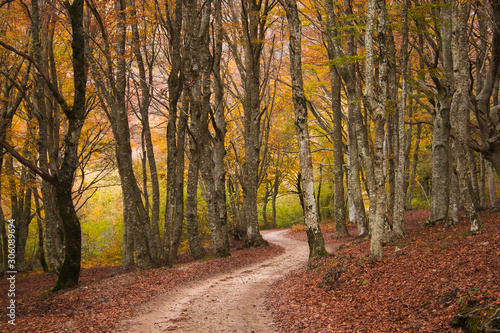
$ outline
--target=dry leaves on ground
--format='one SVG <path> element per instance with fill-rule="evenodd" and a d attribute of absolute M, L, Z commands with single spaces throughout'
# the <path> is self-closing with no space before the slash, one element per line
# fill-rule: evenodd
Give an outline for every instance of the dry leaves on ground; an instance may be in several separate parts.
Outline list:
<path fill-rule="evenodd" d="M 429 215 L 429 211 L 413 211 L 407 213 L 405 218 L 408 234 L 405 238 L 384 247 L 385 257 L 380 261 L 368 261 L 369 241 L 351 238 L 329 258 L 320 258 L 310 262 L 307 269 L 299 269 L 274 285 L 268 304 L 273 311 L 276 323 L 285 332 L 461 332 L 451 327 L 450 321 L 458 312 L 460 306 L 468 303 L 500 305 L 500 214 L 496 212 L 485 212 L 481 214 L 485 227 L 476 234 L 470 234 L 468 225 L 464 222 L 457 226 L 446 228 L 442 225 L 427 227 L 422 226 Z M 324 228 L 326 241 L 338 243 L 330 228 Z M 295 237 L 304 238 L 304 234 L 296 233 Z M 356 231 L 351 228 L 351 235 Z"/>
<path fill-rule="evenodd" d="M 281 248 L 273 245 L 255 249 L 235 249 L 238 244 L 234 243 L 231 257 L 203 261 L 189 262 L 184 255 L 182 259 L 183 264 L 172 268 L 141 271 L 123 272 L 119 266 L 88 269 L 83 269 L 81 273 L 80 284 L 77 288 L 51 293 L 46 293 L 55 283 L 56 275 L 35 273 L 17 274 L 16 289 L 16 326 L 8 325 L 6 318 L 7 297 L 0 297 L 1 319 L 0 332 L 110 332 L 119 320 L 132 316 L 141 304 L 148 301 L 178 285 L 224 272 L 269 258 L 281 252 Z M 7 295 L 7 281 L 3 278 L 0 282 L 0 293 Z"/>

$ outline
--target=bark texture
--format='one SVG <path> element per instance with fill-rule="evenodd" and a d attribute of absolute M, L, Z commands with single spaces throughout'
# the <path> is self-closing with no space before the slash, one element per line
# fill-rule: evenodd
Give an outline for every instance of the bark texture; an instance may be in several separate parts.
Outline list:
<path fill-rule="evenodd" d="M 299 149 L 299 160 L 301 172 L 301 180 L 303 191 L 305 221 L 309 247 L 309 257 L 312 258 L 327 254 L 324 243 L 323 235 L 319 226 L 314 192 L 313 171 L 307 121 L 307 105 L 303 87 L 301 52 L 301 24 L 298 15 L 297 5 L 295 0 L 285 0 L 285 7 L 288 23 L 290 38 L 290 69 L 292 80 L 292 96 L 295 114 L 295 126 Z"/>

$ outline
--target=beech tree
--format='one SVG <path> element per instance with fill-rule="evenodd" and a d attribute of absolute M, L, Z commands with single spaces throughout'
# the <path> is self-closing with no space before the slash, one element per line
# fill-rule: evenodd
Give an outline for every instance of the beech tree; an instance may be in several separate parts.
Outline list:
<path fill-rule="evenodd" d="M 243 193 L 243 208 L 244 215 L 239 217 L 245 219 L 245 245 L 250 247 L 266 245 L 259 231 L 258 226 L 257 195 L 259 180 L 259 170 L 261 147 L 261 122 L 263 113 L 261 107 L 260 85 L 261 81 L 261 59 L 267 28 L 267 18 L 275 3 L 268 1 L 245 0 L 241 1 L 239 27 L 242 34 L 244 59 L 239 54 L 233 40 L 232 53 L 236 60 L 243 83 L 244 97 L 243 101 L 244 119 L 244 131 L 245 163 L 243 167 L 242 189 Z"/>
<path fill-rule="evenodd" d="M 299 19 L 297 5 L 295 0 L 285 0 L 284 5 L 287 17 L 290 39 L 289 43 L 290 55 L 290 70 L 292 81 L 292 96 L 295 114 L 295 126 L 299 150 L 300 176 L 303 190 L 304 212 L 304 216 L 309 247 L 309 257 L 311 258 L 327 254 L 322 233 L 318 221 L 317 207 L 315 202 L 313 174 L 307 119 L 307 104 L 303 86 L 301 52 L 301 24 Z"/>
<path fill-rule="evenodd" d="M 404 213 L 405 203 L 405 168 L 406 164 L 405 127 L 405 118 L 407 102 L 408 76 L 408 60 L 409 56 L 408 51 L 408 0 L 403 0 L 401 13 L 402 17 L 402 33 L 401 58 L 400 67 L 402 72 L 400 104 L 398 104 L 395 125 L 396 130 L 395 149 L 396 162 L 395 169 L 395 182 L 394 205 L 392 214 L 394 231 L 397 236 L 401 237 L 405 235 Z"/>
<path fill-rule="evenodd" d="M 468 43 L 467 26 L 466 22 L 469 15 L 469 7 L 463 3 L 459 6 L 458 1 L 454 1 L 452 7 L 454 13 L 452 22 L 453 36 L 452 45 L 453 63 L 455 87 L 451 111 L 452 123 L 452 129 L 455 134 L 455 140 L 456 148 L 455 152 L 458 181 L 463 204 L 469 220 L 473 232 L 479 229 L 481 222 L 473 202 L 468 186 L 467 171 L 465 162 L 467 159 L 466 155 L 468 148 L 465 143 L 468 135 L 467 126 L 470 111 L 468 103 L 468 91 L 469 87 L 468 80 L 469 75 L 467 63 L 468 57 Z"/>
<path fill-rule="evenodd" d="M 75 178 L 75 173 L 79 163 L 79 149 L 78 145 L 82 128 L 87 114 L 86 104 L 87 70 L 85 59 L 87 44 L 84 27 L 84 1 L 76 0 L 71 3 L 67 1 L 62 4 L 68 15 L 72 33 L 71 37 L 74 95 L 71 107 L 65 96 L 59 91 L 59 87 L 52 81 L 42 67 L 33 58 L 10 46 L 2 41 L 0 43 L 3 47 L 24 57 L 32 62 L 40 76 L 44 78 L 45 82 L 61 108 L 67 122 L 67 128 L 63 142 L 63 154 L 61 163 L 53 174 L 46 173 L 12 147 L 3 141 L 0 142 L 7 151 L 20 162 L 28 167 L 35 173 L 50 183 L 54 186 L 58 211 L 62 221 L 65 242 L 64 259 L 53 291 L 57 290 L 72 287 L 78 284 L 80 271 L 81 251 L 81 231 L 80 224 L 73 201 L 72 188 Z M 40 13 L 37 1 L 32 1 L 32 15 L 36 17 Z"/>
<path fill-rule="evenodd" d="M 365 82 L 364 103 L 374 119 L 375 142 L 374 157 L 374 165 L 375 187 L 371 190 L 376 192 L 376 201 L 369 203 L 375 205 L 375 216 L 370 216 L 372 228 L 371 231 L 372 235 L 370 249 L 370 256 L 374 258 L 382 258 L 382 241 L 387 211 L 387 200 L 385 175 L 383 166 L 384 162 L 384 156 L 383 151 L 385 132 L 386 112 L 385 107 L 387 92 L 387 57 L 386 50 L 387 46 L 386 41 L 386 17 L 385 0 L 370 0 L 368 4 L 368 20 L 366 30 L 365 41 L 367 58 L 365 72 Z M 375 68 L 373 46 L 373 39 L 372 35 L 375 20 L 376 18 L 378 23 L 376 37 L 379 52 L 378 57 L 378 84 L 379 90 L 377 95 L 375 92 L 373 79 Z"/>
<path fill-rule="evenodd" d="M 164 264 L 171 266 L 176 257 L 181 237 L 182 224 L 184 219 L 184 171 L 185 157 L 184 152 L 186 141 L 186 129 L 188 116 L 187 105 L 183 104 L 179 113 L 179 102 L 181 98 L 184 84 L 183 61 L 185 55 L 182 51 L 182 39 L 183 33 L 182 26 L 184 17 L 183 13 L 184 3 L 176 0 L 172 9 L 169 1 L 164 1 L 163 7 L 155 0 L 156 11 L 169 43 L 164 55 L 170 60 L 170 69 L 167 80 L 168 94 L 168 120 L 166 132 L 167 144 L 167 178 L 165 202 L 163 250 L 164 254 Z M 164 8 L 163 12 L 160 8 Z"/>
<path fill-rule="evenodd" d="M 89 5 L 96 22 L 102 45 L 93 45 L 94 50 L 91 66 L 92 76 L 96 84 L 101 104 L 109 120 L 115 140 L 115 153 L 120 177 L 123 196 L 124 231 L 123 240 L 123 266 L 130 266 L 134 264 L 134 249 L 138 267 L 147 268 L 152 266 L 153 262 L 148 242 L 149 220 L 134 171 L 132 157 L 131 136 L 126 98 L 126 92 L 128 76 L 127 63 L 129 56 L 126 49 L 128 21 L 127 12 L 130 8 L 125 1 L 116 1 L 114 10 L 117 18 L 115 32 L 111 32 L 105 24 L 101 12 L 109 9 L 103 3 L 93 3 Z M 107 65 L 101 67 L 101 62 Z M 94 42 L 99 41 L 95 37 Z"/>

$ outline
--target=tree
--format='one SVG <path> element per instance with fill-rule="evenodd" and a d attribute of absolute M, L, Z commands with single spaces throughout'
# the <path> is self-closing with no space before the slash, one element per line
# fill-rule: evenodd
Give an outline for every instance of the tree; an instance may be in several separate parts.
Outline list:
<path fill-rule="evenodd" d="M 498 118 L 497 109 L 491 108 L 496 112 L 490 112 L 490 107 L 493 90 L 498 79 L 500 63 L 500 5 L 495 1 L 489 1 L 490 7 L 478 9 L 478 13 L 488 9 L 487 15 L 491 18 L 488 27 L 480 30 L 481 36 L 490 42 L 490 48 L 489 57 L 482 57 L 481 66 L 484 62 L 489 61 L 489 67 L 484 66 L 476 68 L 477 77 L 476 81 L 481 83 L 475 93 L 470 92 L 470 97 L 472 101 L 473 109 L 479 128 L 479 142 L 474 140 L 468 139 L 468 144 L 476 150 L 482 152 L 485 158 L 489 160 L 495 167 L 497 174 L 500 172 L 500 136 L 498 132 Z M 479 50 L 485 54 L 484 49 Z"/>
<path fill-rule="evenodd" d="M 167 179 L 165 207 L 164 238 L 163 242 L 164 260 L 165 265 L 171 266 L 176 257 L 181 235 L 182 225 L 184 218 L 184 165 L 185 161 L 184 152 L 186 142 L 187 110 L 183 109 L 178 115 L 179 101 L 182 95 L 184 80 L 183 71 L 182 30 L 184 4 L 180 1 L 176 1 L 172 9 L 168 0 L 164 2 L 165 13 L 161 13 L 159 2 L 155 1 L 157 14 L 169 40 L 167 58 L 170 53 L 170 69 L 167 82 L 168 90 L 168 121 L 166 133 L 167 143 Z"/>
<path fill-rule="evenodd" d="M 364 104 L 370 112 L 374 120 L 375 139 L 374 160 L 375 187 L 371 190 L 376 192 L 375 211 L 375 217 L 370 216 L 372 228 L 371 231 L 372 235 L 370 249 L 370 257 L 380 259 L 382 256 L 382 241 L 386 217 L 387 201 L 385 176 L 384 173 L 384 149 L 385 125 L 386 119 L 385 112 L 385 108 L 387 89 L 387 57 L 386 50 L 387 46 L 386 41 L 386 19 L 385 0 L 370 0 L 368 6 L 368 20 L 366 28 L 365 42 L 367 58 L 365 72 L 365 82 Z M 374 63 L 373 40 L 372 34 L 375 18 L 378 18 L 377 35 L 377 41 L 379 53 L 378 80 L 379 91 L 376 96 L 373 83 Z"/>
<path fill-rule="evenodd" d="M 393 215 L 393 228 L 396 235 L 400 237 L 405 235 L 404 213 L 405 203 L 405 159 L 406 155 L 405 138 L 405 126 L 404 122 L 405 118 L 407 97 L 408 75 L 407 71 L 408 65 L 408 0 L 403 0 L 402 7 L 402 32 L 401 61 L 400 66 L 402 73 L 401 96 L 397 114 L 396 138 L 397 138 L 395 146 L 396 150 L 395 189 Z"/>
<path fill-rule="evenodd" d="M 63 3 L 69 17 L 72 33 L 71 37 L 74 95 L 71 107 L 66 99 L 38 64 L 35 60 L 28 55 L 16 50 L 3 42 L 0 43 L 4 48 L 21 55 L 32 62 L 41 76 L 45 79 L 52 93 L 58 102 L 67 120 L 67 130 L 64 136 L 62 161 L 55 174 L 49 174 L 44 172 L 30 161 L 18 153 L 14 148 L 2 141 L 0 143 L 8 152 L 20 162 L 27 166 L 35 173 L 49 182 L 54 186 L 58 211 L 62 220 L 65 242 L 64 260 L 58 275 L 58 279 L 52 290 L 57 290 L 72 287 L 78 284 L 80 271 L 81 251 L 81 231 L 80 224 L 73 201 L 72 188 L 75 177 L 75 172 L 79 163 L 79 156 L 78 145 L 82 128 L 87 114 L 86 105 L 87 69 L 85 61 L 86 49 L 86 40 L 84 26 L 84 0 L 76 0 L 71 3 L 67 1 Z M 38 1 L 32 1 L 32 14 L 35 18 L 39 14 Z"/>
<path fill-rule="evenodd" d="M 148 242 L 149 221 L 142 198 L 140 189 L 134 172 L 132 154 L 130 129 L 126 99 L 127 76 L 127 61 L 130 55 L 126 53 L 127 32 L 127 13 L 130 8 L 125 1 L 116 1 L 115 8 L 117 20 L 115 33 L 111 33 L 103 20 L 99 10 L 105 10 L 96 6 L 105 4 L 88 4 L 96 20 L 97 28 L 100 33 L 102 45 L 97 44 L 97 36 L 93 38 L 95 52 L 91 52 L 93 56 L 91 67 L 92 75 L 97 87 L 102 107 L 105 111 L 111 126 L 116 145 L 115 152 L 121 183 L 123 196 L 124 230 L 123 265 L 127 267 L 134 264 L 134 247 L 137 264 L 140 268 L 150 268 L 153 263 Z M 100 66 L 101 62 L 105 63 L 105 66 Z"/>
<path fill-rule="evenodd" d="M 313 171 L 307 121 L 307 103 L 304 92 L 302 75 L 301 48 L 301 24 L 299 19 L 297 5 L 295 0 L 285 0 L 284 7 L 286 12 L 289 29 L 290 41 L 289 40 L 290 58 L 290 70 L 292 81 L 292 96 L 295 114 L 295 125 L 299 151 L 299 158 L 304 206 L 304 215 L 309 247 L 309 257 L 313 258 L 317 256 L 322 256 L 327 254 L 324 244 L 323 236 L 318 222 L 318 218 L 314 192 Z"/>
<path fill-rule="evenodd" d="M 6 55 L 2 60 L 3 67 L 0 70 L 6 80 L 2 80 L 1 86 L 0 123 L 0 142 L 7 142 L 7 132 L 12 131 L 12 121 L 15 114 L 23 101 L 31 71 L 31 64 L 21 57 L 14 55 L 10 57 Z M 21 203 L 16 200 L 16 192 L 11 193 L 11 214 L 14 221 L 17 232 L 16 252 L 18 255 L 16 265 L 16 270 L 20 270 L 24 269 L 24 262 L 23 252 L 28 232 L 28 227 L 30 219 L 31 189 L 32 184 L 27 184 L 26 179 L 20 185 L 27 190 L 20 193 Z M 4 272 L 8 270 L 8 241 L 6 231 L 6 221 L 3 209 L 0 205 L 0 272 Z M 14 182 L 14 175 L 8 176 L 13 171 L 12 164 L 12 157 L 8 157 L 4 159 L 4 149 L 0 146 L 0 174 L 2 174 L 2 179 L 8 180 L 10 183 Z M 0 202 L 2 202 L 2 186 L 4 183 L 0 179 Z M 25 143 L 24 153 L 30 145 L 28 138 Z M 25 177 L 29 169 L 23 168 L 23 174 Z M 19 212 L 21 216 L 16 216 L 16 211 Z M 30 172 L 30 180 L 34 176 Z M 33 156 L 29 159 L 33 162 Z M 4 160 L 6 164 L 4 168 Z"/>
<path fill-rule="evenodd" d="M 467 125 L 470 111 L 468 94 L 469 85 L 468 81 L 469 75 L 467 63 L 468 57 L 468 45 L 467 26 L 466 22 L 469 15 L 469 7 L 465 4 L 458 5 L 458 1 L 454 0 L 452 8 L 455 13 L 453 16 L 453 30 L 452 51 L 454 62 L 453 67 L 455 75 L 454 79 L 456 87 L 451 108 L 452 125 L 452 129 L 455 134 L 456 154 L 455 152 L 458 181 L 462 197 L 462 201 L 469 220 L 471 231 L 476 232 L 481 225 L 481 221 L 476 211 L 468 186 L 468 181 L 466 165 L 466 153 L 469 149 L 466 145 L 467 135 Z"/>
<path fill-rule="evenodd" d="M 337 50 L 341 47 L 333 45 L 335 38 L 334 31 L 335 21 L 335 17 L 333 9 L 333 2 L 329 0 L 326 3 L 328 14 L 328 19 L 326 26 L 325 33 L 327 37 L 327 49 L 329 58 L 330 78 L 332 100 L 333 122 L 334 160 L 334 190 L 335 194 L 334 198 L 336 231 L 336 237 L 341 238 L 349 236 L 346 224 L 346 209 L 344 201 L 344 166 L 343 147 L 342 122 L 341 97 L 341 77 L 334 63 L 335 59 L 340 56 Z"/>
<path fill-rule="evenodd" d="M 243 166 L 243 209 L 246 228 L 245 239 L 245 245 L 251 247 L 261 246 L 267 244 L 260 234 L 258 227 L 257 195 L 259 180 L 259 168 L 261 145 L 261 121 L 262 117 L 260 89 L 261 77 L 261 58 L 267 27 L 267 19 L 270 11 L 274 5 L 270 1 L 242 0 L 241 5 L 241 32 L 243 36 L 244 62 L 238 54 L 234 45 L 232 46 L 233 54 L 239 64 L 240 77 L 242 77 L 244 93 L 243 105 L 244 117 L 244 132 L 245 162 Z"/>

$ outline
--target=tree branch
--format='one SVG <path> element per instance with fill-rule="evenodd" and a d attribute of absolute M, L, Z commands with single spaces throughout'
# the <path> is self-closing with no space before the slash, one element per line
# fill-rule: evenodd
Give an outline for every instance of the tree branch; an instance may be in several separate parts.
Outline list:
<path fill-rule="evenodd" d="M 21 155 L 11 146 L 7 143 L 3 141 L 0 141 L 0 145 L 15 158 L 19 162 L 27 167 L 42 178 L 50 183 L 54 183 L 56 181 L 56 177 L 49 174 L 45 172 L 38 167 L 32 162 L 27 159 Z"/>

